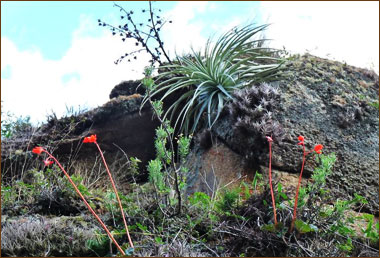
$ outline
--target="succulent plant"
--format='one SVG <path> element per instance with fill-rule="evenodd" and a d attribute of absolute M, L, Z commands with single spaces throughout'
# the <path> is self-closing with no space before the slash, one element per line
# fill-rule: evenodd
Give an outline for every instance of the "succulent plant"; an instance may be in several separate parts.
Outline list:
<path fill-rule="evenodd" d="M 234 127 L 242 133 L 247 135 L 260 134 L 264 140 L 266 136 L 270 136 L 277 141 L 281 141 L 284 133 L 281 124 L 274 118 L 274 114 L 272 110 L 273 106 L 278 103 L 279 89 L 267 83 L 263 83 L 259 85 L 235 91 L 233 94 L 234 98 L 228 105 L 228 110 L 230 114 L 235 120 Z"/>

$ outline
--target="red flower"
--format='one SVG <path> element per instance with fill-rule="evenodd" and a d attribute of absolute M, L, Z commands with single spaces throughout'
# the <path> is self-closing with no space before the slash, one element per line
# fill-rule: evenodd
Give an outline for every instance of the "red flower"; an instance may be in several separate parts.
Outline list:
<path fill-rule="evenodd" d="M 84 138 L 83 143 L 94 143 L 98 140 L 97 139 L 96 135 L 92 135 L 88 137 L 86 137 Z"/>
<path fill-rule="evenodd" d="M 299 136 L 298 139 L 300 142 L 299 141 L 298 145 L 304 145 L 304 137 L 303 136 Z"/>
<path fill-rule="evenodd" d="M 49 167 L 50 166 L 54 163 L 53 161 L 48 158 L 45 160 L 44 161 L 45 166 Z"/>
<path fill-rule="evenodd" d="M 273 142 L 273 139 L 271 137 L 267 136 L 266 137 L 268 141 L 269 142 Z"/>
<path fill-rule="evenodd" d="M 323 149 L 323 145 L 319 144 L 314 147 L 314 151 L 316 151 L 316 153 L 321 154 L 321 150 Z"/>
<path fill-rule="evenodd" d="M 45 150 L 41 147 L 36 147 L 31 151 L 34 153 L 39 155 L 40 154 Z"/>

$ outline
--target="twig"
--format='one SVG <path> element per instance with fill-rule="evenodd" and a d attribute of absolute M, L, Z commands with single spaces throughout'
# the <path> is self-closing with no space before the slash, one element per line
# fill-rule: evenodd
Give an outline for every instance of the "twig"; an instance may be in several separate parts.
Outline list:
<path fill-rule="evenodd" d="M 308 253 L 306 254 L 310 257 L 311 257 L 315 256 L 310 253 L 309 252 L 309 251 L 312 252 L 309 250 L 308 250 L 302 245 L 298 242 L 297 237 L 294 237 L 295 240 L 299 247 L 306 253 Z"/>
<path fill-rule="evenodd" d="M 182 230 L 182 228 L 180 228 L 180 229 L 177 233 L 173 239 L 171 244 L 173 244 L 175 240 L 179 234 Z"/>
<path fill-rule="evenodd" d="M 190 235 L 191 239 L 196 241 L 197 242 L 201 244 L 207 249 L 213 253 L 216 257 L 221 257 L 217 254 L 219 253 L 217 253 L 209 247 L 204 243 L 202 242 Z"/>

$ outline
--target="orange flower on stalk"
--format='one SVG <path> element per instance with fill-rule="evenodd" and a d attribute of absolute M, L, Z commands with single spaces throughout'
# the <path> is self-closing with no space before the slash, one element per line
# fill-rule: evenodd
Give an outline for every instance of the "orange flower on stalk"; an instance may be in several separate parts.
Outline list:
<path fill-rule="evenodd" d="M 304 145 L 304 137 L 303 136 L 299 136 L 298 139 L 300 142 L 299 141 L 298 145 Z"/>
<path fill-rule="evenodd" d="M 31 151 L 34 153 L 39 155 L 40 154 L 45 150 L 41 147 L 36 147 Z"/>
<path fill-rule="evenodd" d="M 45 166 L 49 167 L 50 166 L 54 163 L 51 159 L 50 161 L 50 158 L 48 158 L 45 160 L 44 161 Z"/>
<path fill-rule="evenodd" d="M 313 152 L 313 150 L 307 151 L 305 149 L 304 141 L 304 137 L 300 135 L 298 138 L 299 142 L 298 145 L 302 145 L 303 147 L 303 154 L 302 165 L 297 187 L 296 191 L 294 208 L 293 213 L 293 217 L 291 225 L 289 232 L 292 232 L 296 218 L 296 213 L 298 200 L 299 190 L 301 183 L 302 175 L 304 168 L 305 163 L 307 155 Z M 314 150 L 317 154 L 321 154 L 321 150 L 322 150 L 323 146 L 322 144 L 317 144 L 314 148 Z"/>
<path fill-rule="evenodd" d="M 86 137 L 84 138 L 83 143 L 96 143 L 97 139 L 96 135 L 92 135 L 88 137 Z"/>
<path fill-rule="evenodd" d="M 83 143 L 94 143 L 97 147 L 99 151 L 101 156 L 107 172 L 113 188 L 116 196 L 117 201 L 118 201 L 122 216 L 128 238 L 131 248 L 134 248 L 134 246 L 130 236 L 127 224 L 124 213 L 120 198 L 119 197 L 118 192 L 115 185 L 114 181 L 110 172 L 107 164 L 104 157 L 103 153 L 100 148 L 99 144 L 97 143 L 97 139 L 96 135 L 92 135 L 88 137 L 86 137 L 84 138 Z"/>
<path fill-rule="evenodd" d="M 321 154 L 321 150 L 323 149 L 323 145 L 321 144 L 319 144 L 315 146 L 314 149 L 314 150 L 317 154 Z"/>

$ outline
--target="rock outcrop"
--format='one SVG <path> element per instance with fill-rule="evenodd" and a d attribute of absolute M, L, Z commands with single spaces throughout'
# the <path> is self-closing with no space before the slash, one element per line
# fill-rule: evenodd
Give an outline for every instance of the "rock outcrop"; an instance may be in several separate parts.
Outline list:
<path fill-rule="evenodd" d="M 378 215 L 379 211 L 379 114 L 378 103 L 379 77 L 373 72 L 309 55 L 306 55 L 288 63 L 286 69 L 288 73 L 286 79 L 273 84 L 280 92 L 280 100 L 272 107 L 273 118 L 281 124 L 284 134 L 282 141 L 273 143 L 273 154 L 272 167 L 278 170 L 293 173 L 299 173 L 302 160 L 302 149 L 297 144 L 297 136 L 304 135 L 307 149 L 312 149 L 315 144 L 324 144 L 323 152 L 327 154 L 332 152 L 336 153 L 337 159 L 333 173 L 329 179 L 328 184 L 334 197 L 345 199 L 351 197 L 356 193 L 362 195 L 368 200 L 369 204 L 365 206 L 365 210 Z M 212 129 L 212 134 L 234 151 L 246 159 L 253 167 L 268 166 L 268 145 L 264 136 L 258 137 L 254 135 L 248 136 L 233 126 L 239 118 L 226 111 Z M 316 165 L 313 158 L 309 157 L 304 170 L 305 177 L 309 177 Z"/>
<path fill-rule="evenodd" d="M 155 153 L 153 141 L 158 124 L 157 120 L 153 119 L 153 114 L 148 104 L 139 112 L 142 96 L 139 94 L 133 94 L 128 96 L 119 96 L 110 100 L 102 106 L 89 111 L 74 117 L 67 117 L 60 119 L 51 118 L 46 124 L 39 128 L 33 133 L 21 139 L 13 139 L 2 142 L 2 158 L 1 163 L 3 176 L 11 178 L 18 176 L 29 168 L 34 167 L 38 167 L 39 162 L 35 162 L 37 157 L 30 152 L 37 145 L 44 146 L 55 155 L 67 166 L 72 166 L 74 162 L 82 166 L 93 167 L 98 151 L 94 144 L 82 144 L 83 138 L 91 134 L 97 134 L 98 142 L 103 150 L 108 163 L 110 164 L 115 162 L 126 163 L 127 159 L 124 154 L 125 152 L 130 157 L 137 157 L 142 161 L 141 166 L 142 170 L 147 162 L 154 157 Z"/>

